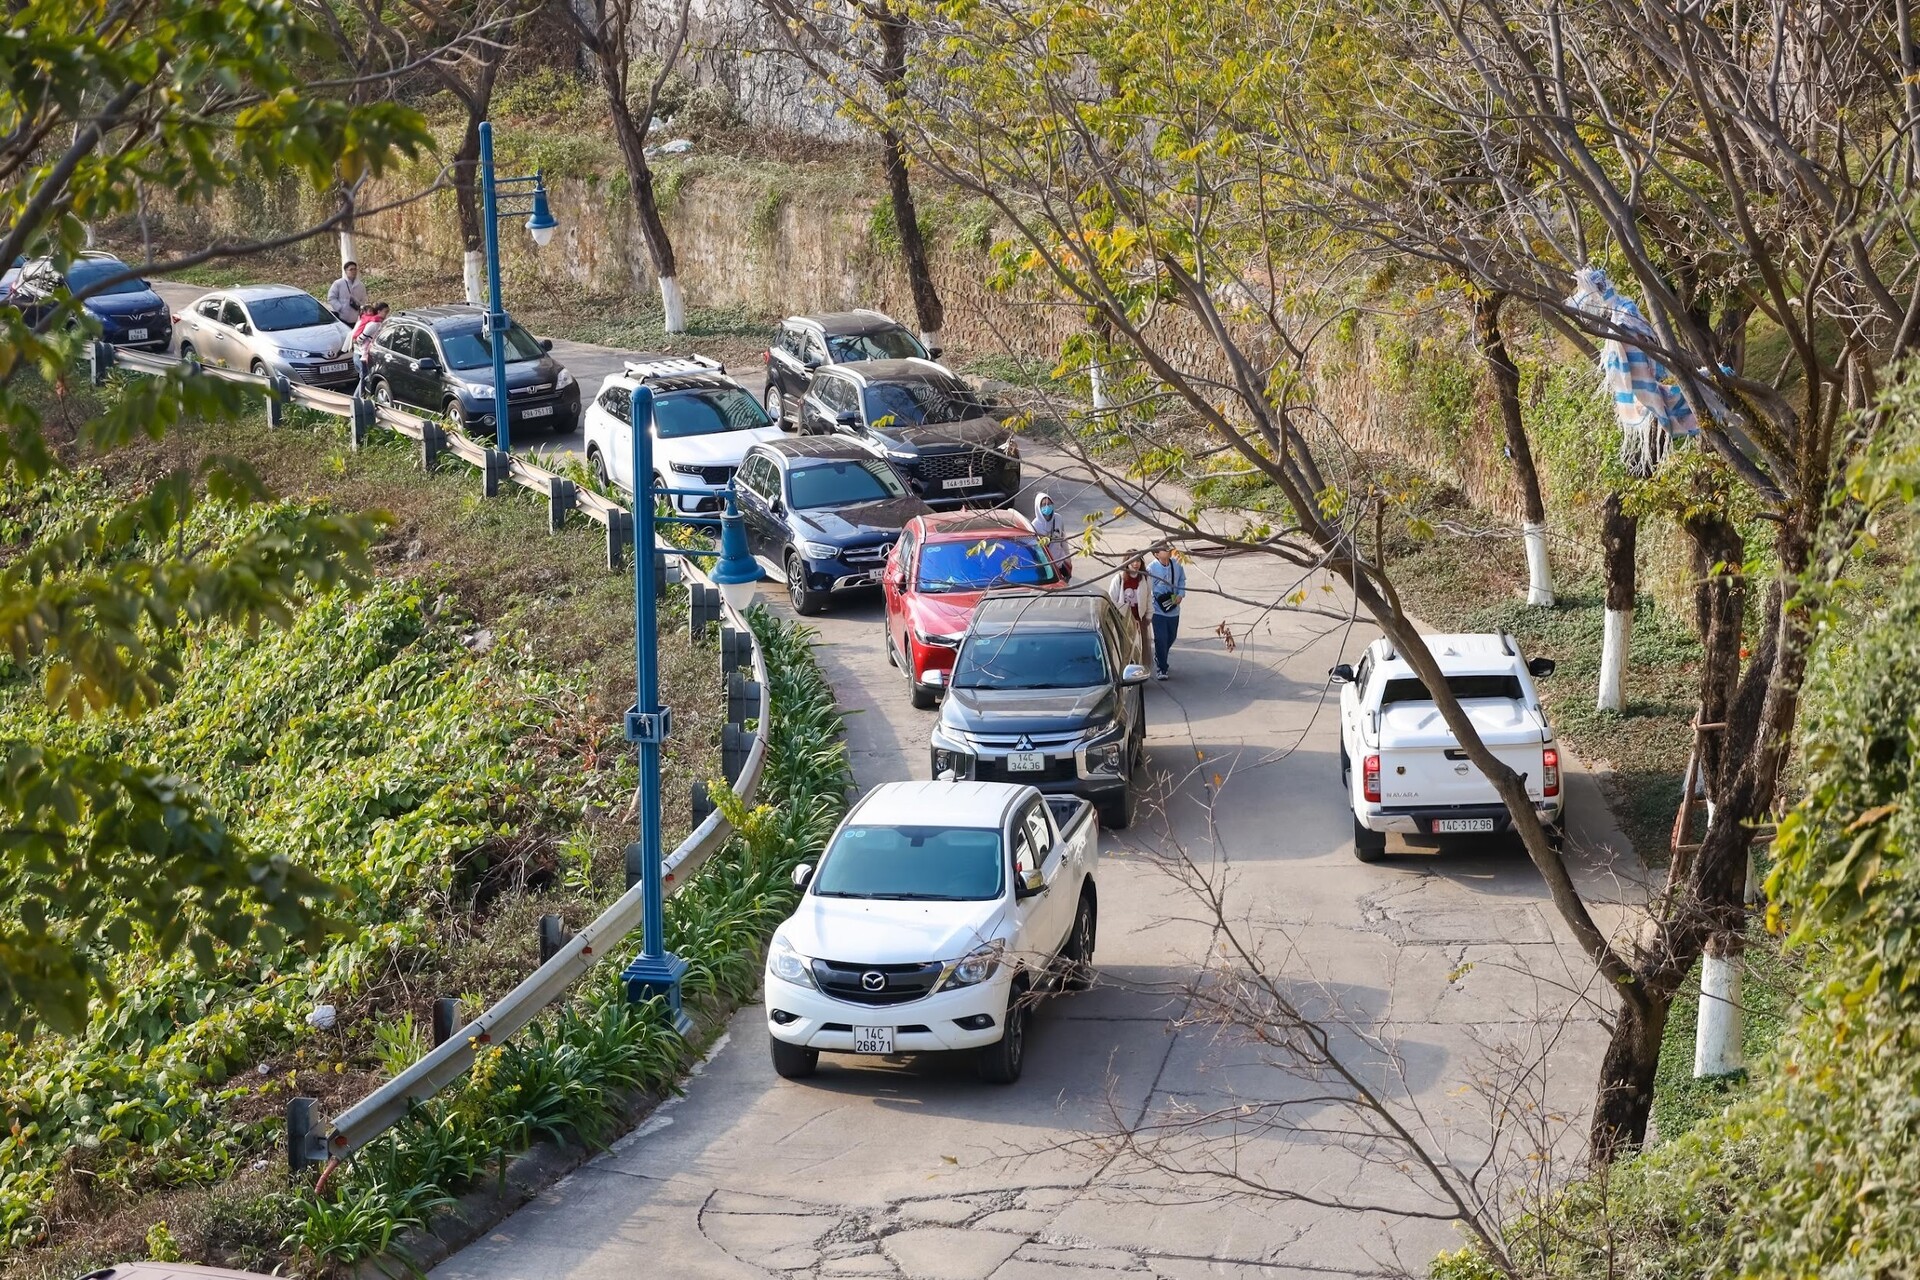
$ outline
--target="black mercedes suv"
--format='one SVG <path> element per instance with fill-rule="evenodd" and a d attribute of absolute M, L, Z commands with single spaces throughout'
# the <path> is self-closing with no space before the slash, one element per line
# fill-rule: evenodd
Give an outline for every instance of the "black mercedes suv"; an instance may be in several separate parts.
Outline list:
<path fill-rule="evenodd" d="M 892 467 L 853 442 L 840 439 L 779 439 L 758 443 L 746 452 L 733 481 L 751 552 L 766 572 L 785 582 L 792 605 L 801 615 L 822 613 L 834 593 L 876 587 L 893 546 L 907 522 L 930 511 L 926 504 L 909 494 Z"/>
<path fill-rule="evenodd" d="M 933 777 L 1031 784 L 1043 792 L 1076 794 L 1095 802 L 1102 827 L 1126 828 L 1134 817 L 1137 785 L 1146 777 L 1144 686 L 1148 674 L 1139 631 L 1103 593 L 1090 591 L 1006 591 L 989 594 L 978 605 L 944 682 L 946 691 L 930 743 Z"/>
<path fill-rule="evenodd" d="M 863 360 L 906 358 L 939 358 L 939 349 L 928 350 L 906 327 L 879 311 L 860 309 L 855 311 L 786 318 L 767 351 L 764 403 L 770 417 L 784 427 L 793 418 L 815 371 L 823 366 Z"/>
<path fill-rule="evenodd" d="M 1018 445 L 1011 431 L 993 415 L 993 407 L 965 382 L 936 363 L 917 359 L 862 361 L 826 367 L 816 373 L 802 407 L 801 430 L 808 434 L 833 433 L 852 440 L 896 466 L 914 494 L 934 507 L 1010 504 L 1022 488 Z"/>
<path fill-rule="evenodd" d="M 485 330 L 485 310 L 462 304 L 416 308 L 392 314 L 379 333 L 367 373 L 369 393 L 382 404 L 398 404 L 449 417 L 470 436 L 495 436 L 496 400 L 489 334 Z M 550 355 L 551 340 L 536 339 L 516 322 L 506 331 L 506 379 L 511 407 L 509 433 L 534 430 L 564 434 L 578 430 L 581 419 L 581 392 L 575 377 Z"/>

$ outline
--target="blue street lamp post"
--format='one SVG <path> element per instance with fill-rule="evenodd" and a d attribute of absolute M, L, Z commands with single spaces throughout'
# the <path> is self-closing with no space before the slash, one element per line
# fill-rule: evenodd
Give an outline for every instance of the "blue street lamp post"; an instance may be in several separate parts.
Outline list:
<path fill-rule="evenodd" d="M 670 709 L 659 705 L 655 560 L 656 499 L 678 491 L 653 488 L 653 390 L 642 382 L 631 391 L 630 402 L 636 632 L 636 705 L 626 716 L 625 735 L 637 745 L 640 765 L 639 800 L 641 882 L 643 887 L 643 949 L 622 974 L 630 1000 L 664 997 L 672 1024 L 684 1036 L 693 1024 L 683 1006 L 681 984 L 689 962 L 666 951 L 664 935 L 664 887 L 661 806 L 661 748 L 671 729 Z M 730 489 L 722 519 L 720 556 L 711 577 L 732 607 L 745 609 L 761 572 L 748 553 L 741 518 Z M 675 523 L 688 523 L 676 517 L 666 518 Z"/>
<path fill-rule="evenodd" d="M 558 224 L 551 214 L 541 172 L 525 176 L 495 179 L 493 158 L 491 122 L 481 122 L 479 129 L 485 251 L 489 293 L 487 324 L 490 339 L 497 446 L 503 452 L 511 453 L 506 377 L 505 336 L 511 322 L 503 307 L 498 229 L 499 217 L 528 213 L 527 228 L 538 248 L 548 244 Z M 516 202 L 513 209 L 501 209 L 502 201 Z M 526 208 L 517 207 L 524 200 Z"/>

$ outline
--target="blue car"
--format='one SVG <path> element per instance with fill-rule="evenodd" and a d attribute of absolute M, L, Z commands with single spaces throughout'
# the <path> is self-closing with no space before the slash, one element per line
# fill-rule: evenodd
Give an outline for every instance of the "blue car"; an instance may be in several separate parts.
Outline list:
<path fill-rule="evenodd" d="M 172 326 L 171 309 L 145 281 L 129 274 L 132 269 L 112 255 L 88 251 L 72 263 L 63 274 L 51 259 L 39 259 L 22 264 L 4 302 L 18 309 L 28 324 L 37 325 L 59 305 L 62 288 L 74 295 L 84 295 L 80 307 L 100 324 L 102 338 L 111 344 L 162 353 L 169 349 Z"/>
<path fill-rule="evenodd" d="M 877 588 L 887 558 L 906 523 L 932 509 L 909 491 L 889 462 L 848 439 L 836 437 L 781 438 L 756 444 L 746 452 L 733 481 L 751 552 L 764 570 L 784 582 L 795 611 L 807 615 L 822 613 L 835 594 Z"/>

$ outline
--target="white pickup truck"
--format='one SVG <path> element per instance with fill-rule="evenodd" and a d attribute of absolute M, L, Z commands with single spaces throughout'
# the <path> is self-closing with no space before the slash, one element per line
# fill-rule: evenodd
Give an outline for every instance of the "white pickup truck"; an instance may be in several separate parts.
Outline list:
<path fill-rule="evenodd" d="M 1382 637 L 1369 646 L 1357 667 L 1342 663 L 1329 672 L 1341 688 L 1341 770 L 1354 816 L 1354 855 L 1365 863 L 1383 856 L 1388 832 L 1427 836 L 1477 835 L 1511 831 L 1511 816 L 1488 780 L 1466 757 L 1423 683 L 1389 640 Z M 1533 682 L 1554 670 L 1552 659 L 1524 660 L 1513 637 L 1503 634 L 1441 634 L 1424 638 L 1450 689 L 1490 750 L 1523 778 L 1538 815 L 1557 843 L 1562 829 L 1564 805 L 1559 751 Z"/>
<path fill-rule="evenodd" d="M 1032 786 L 981 782 L 901 782 L 878 786 L 852 807 L 816 867 L 801 865 L 794 876 L 805 892 L 794 914 L 775 931 L 766 964 L 764 988 L 772 1062 L 777 1074 L 790 1080 L 812 1074 L 822 1051 L 882 1056 L 935 1051 L 972 1050 L 982 1079 L 1009 1084 L 1020 1076 L 1033 1001 L 1041 992 L 1090 986 L 1097 922 L 1095 879 L 1099 828 L 1089 803 L 1071 796 L 1044 796 Z"/>

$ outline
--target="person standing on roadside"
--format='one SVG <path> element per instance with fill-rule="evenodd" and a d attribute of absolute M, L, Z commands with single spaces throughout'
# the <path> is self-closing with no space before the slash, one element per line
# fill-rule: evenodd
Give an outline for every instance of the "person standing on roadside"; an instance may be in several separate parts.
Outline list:
<path fill-rule="evenodd" d="M 349 339 L 347 349 L 355 365 L 360 384 L 364 385 L 370 361 L 371 347 L 376 340 L 390 310 L 389 303 L 382 302 L 362 313 Z"/>
<path fill-rule="evenodd" d="M 1151 628 L 1150 623 L 1153 608 L 1144 557 L 1138 554 L 1129 556 L 1120 569 L 1109 582 L 1108 595 L 1117 608 L 1137 626 L 1143 658 L 1152 652 Z"/>
<path fill-rule="evenodd" d="M 1156 679 L 1163 681 L 1169 677 L 1169 655 L 1178 633 L 1181 606 L 1186 592 L 1186 576 L 1184 567 L 1174 557 L 1170 544 L 1164 542 L 1154 547 L 1153 560 L 1145 568 L 1151 591 L 1153 611 L 1151 618 Z"/>
<path fill-rule="evenodd" d="M 340 322 L 349 326 L 356 325 L 367 304 L 367 294 L 365 286 L 359 281 L 359 270 L 356 262 L 350 260 L 344 264 L 342 276 L 329 286 L 326 301 L 328 308 Z"/>
<path fill-rule="evenodd" d="M 1061 518 L 1049 494 L 1041 492 L 1036 495 L 1035 517 L 1032 522 L 1041 549 L 1063 582 L 1070 581 L 1072 573 L 1071 552 Z"/>

